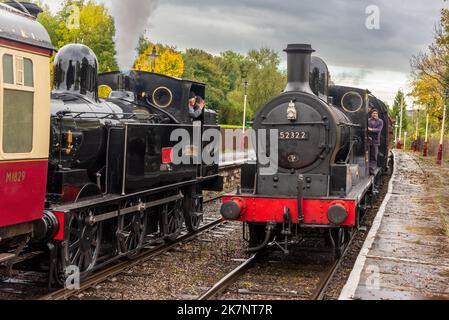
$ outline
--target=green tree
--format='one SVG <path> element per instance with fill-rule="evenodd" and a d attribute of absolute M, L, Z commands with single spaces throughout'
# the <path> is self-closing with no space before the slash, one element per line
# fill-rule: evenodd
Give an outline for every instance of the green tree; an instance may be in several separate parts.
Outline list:
<path fill-rule="evenodd" d="M 48 7 L 44 8 L 44 12 L 39 15 L 38 20 L 48 31 L 54 45 L 58 49 L 69 43 L 80 43 L 90 47 L 96 54 L 99 61 L 99 66 L 100 72 L 112 71 L 118 69 L 115 57 L 116 53 L 114 41 L 115 29 L 114 21 L 103 4 L 98 4 L 91 0 L 87 1 L 81 0 L 65 0 L 60 11 L 53 15 L 48 9 Z M 79 16 L 79 26 L 70 19 L 75 16 Z"/>
<path fill-rule="evenodd" d="M 235 89 L 229 92 L 227 96 L 229 102 L 229 106 L 225 113 L 229 124 L 241 124 L 242 120 L 243 110 L 244 93 L 245 87 L 244 82 L 247 81 L 249 85 L 247 90 L 248 100 L 247 119 L 253 119 L 262 106 L 274 97 L 280 94 L 286 86 L 286 75 L 279 70 L 280 60 L 279 55 L 273 50 L 267 48 L 263 48 L 259 50 L 251 50 L 245 60 L 241 61 L 240 69 L 242 78 L 238 81 Z"/>
<path fill-rule="evenodd" d="M 286 75 L 279 71 L 280 59 L 278 54 L 273 49 L 263 48 L 259 50 L 251 50 L 248 55 L 249 60 L 253 66 L 250 69 L 248 79 L 250 83 L 249 92 L 250 117 L 254 117 L 255 115 L 263 105 L 274 97 L 280 94 L 285 88 L 287 81 Z"/>
<path fill-rule="evenodd" d="M 260 108 L 269 100 L 281 93 L 286 83 L 286 75 L 279 71 L 280 59 L 276 52 L 265 47 L 259 50 L 251 50 L 247 56 L 231 51 L 227 51 L 218 56 L 214 56 L 202 50 L 196 49 L 189 49 L 184 55 L 185 66 L 184 77 L 203 82 L 208 85 L 208 106 L 219 112 L 221 123 L 225 124 L 238 125 L 242 124 L 243 109 L 245 89 L 245 82 L 249 83 L 247 94 L 248 98 L 248 104 L 247 115 L 248 119 L 252 119 Z"/>
<path fill-rule="evenodd" d="M 398 126 L 399 126 L 401 110 L 402 105 L 403 103 L 403 118 L 402 127 L 403 131 L 407 130 L 409 125 L 409 121 L 407 113 L 407 106 L 404 93 L 400 90 L 399 90 L 395 98 L 394 103 L 390 111 L 391 111 L 390 114 L 393 119 L 397 119 L 398 121 Z"/>
<path fill-rule="evenodd" d="M 220 67 L 221 57 L 216 57 L 200 49 L 188 49 L 184 55 L 184 61 L 185 65 L 184 72 L 184 77 L 193 80 L 203 82 L 207 84 L 207 99 L 208 107 L 221 113 L 222 109 L 226 107 L 226 88 L 229 88 L 229 78 L 225 75 Z"/>

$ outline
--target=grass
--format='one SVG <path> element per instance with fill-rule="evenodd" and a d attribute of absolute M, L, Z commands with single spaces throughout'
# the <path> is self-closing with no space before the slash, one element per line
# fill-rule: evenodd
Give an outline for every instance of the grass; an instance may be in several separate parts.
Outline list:
<path fill-rule="evenodd" d="M 220 127 L 224 129 L 242 129 L 242 126 L 234 125 L 225 125 L 221 124 Z"/>

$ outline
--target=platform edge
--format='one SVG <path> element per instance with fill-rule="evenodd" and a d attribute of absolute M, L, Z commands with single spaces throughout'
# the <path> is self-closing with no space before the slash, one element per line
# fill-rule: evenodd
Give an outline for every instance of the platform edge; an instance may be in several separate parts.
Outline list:
<path fill-rule="evenodd" d="M 366 263 L 367 257 L 373 245 L 376 238 L 385 214 L 386 208 L 393 194 L 394 182 L 397 175 L 397 167 L 396 163 L 397 157 L 396 153 L 392 150 L 394 161 L 394 169 L 393 174 L 389 183 L 388 190 L 387 194 L 384 200 L 374 221 L 371 229 L 367 237 L 348 280 L 342 291 L 340 295 L 339 300 L 353 300 L 360 282 L 361 276 Z"/>

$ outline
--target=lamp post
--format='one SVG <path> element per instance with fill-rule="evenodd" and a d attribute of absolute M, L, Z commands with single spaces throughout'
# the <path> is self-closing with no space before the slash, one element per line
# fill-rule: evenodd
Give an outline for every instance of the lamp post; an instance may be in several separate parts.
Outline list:
<path fill-rule="evenodd" d="M 399 145 L 398 144 L 398 117 L 396 117 L 395 122 L 394 129 L 395 127 L 395 146 Z"/>
<path fill-rule="evenodd" d="M 147 55 L 150 59 L 150 67 L 152 71 L 150 71 L 154 73 L 155 68 L 156 64 L 156 59 L 161 56 L 158 54 L 157 53 L 156 46 L 153 46 L 152 51 L 152 53 Z"/>
<path fill-rule="evenodd" d="M 426 115 L 426 126 L 425 139 L 423 151 L 423 156 L 426 157 L 428 156 L 428 142 L 429 128 L 430 116 L 429 112 L 430 104 L 427 106 Z"/>
<path fill-rule="evenodd" d="M 247 94 L 249 84 L 247 80 L 245 80 L 244 83 L 244 100 L 243 117 L 243 124 L 242 128 L 244 135 L 246 131 L 246 124 L 247 108 L 248 96 L 248 92 Z"/>
<path fill-rule="evenodd" d="M 403 149 L 406 150 L 407 148 L 407 140 L 408 132 L 404 132 L 404 140 Z"/>
<path fill-rule="evenodd" d="M 401 104 L 400 119 L 399 134 L 399 138 L 397 147 L 398 149 L 402 149 L 402 136 L 403 118 L 404 100 L 404 95 L 402 95 Z"/>
<path fill-rule="evenodd" d="M 419 137 L 419 131 L 420 117 L 420 113 L 421 109 L 419 105 L 417 108 L 416 131 L 415 134 L 415 142 L 413 147 L 413 151 L 416 152 L 418 151 Z"/>
<path fill-rule="evenodd" d="M 443 105 L 443 116 L 441 132 L 440 141 L 439 147 L 438 154 L 437 164 L 441 165 L 443 162 L 443 147 L 444 139 L 445 127 L 447 108 L 447 103 L 449 95 L 449 89 L 446 89 L 445 94 Z"/>

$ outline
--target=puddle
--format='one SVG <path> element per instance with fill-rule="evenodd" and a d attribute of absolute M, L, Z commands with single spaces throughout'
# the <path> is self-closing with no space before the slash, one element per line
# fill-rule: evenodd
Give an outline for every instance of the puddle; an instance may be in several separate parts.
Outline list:
<path fill-rule="evenodd" d="M 411 226 L 407 226 L 406 229 L 408 232 L 413 233 L 418 235 L 433 236 L 447 236 L 446 230 L 438 228 L 422 227 Z"/>

